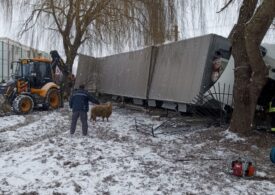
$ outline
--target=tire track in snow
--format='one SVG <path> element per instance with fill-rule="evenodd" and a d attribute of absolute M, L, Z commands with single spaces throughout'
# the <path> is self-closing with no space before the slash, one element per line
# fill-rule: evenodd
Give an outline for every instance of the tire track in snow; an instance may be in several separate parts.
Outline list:
<path fill-rule="evenodd" d="M 33 113 L 26 115 L 12 115 L 1 118 L 4 120 L 14 120 L 15 124 L 16 125 L 7 125 L 7 127 L 3 128 L 0 127 L 0 133 L 8 131 L 16 131 L 18 128 L 26 126 L 38 120 L 44 115 L 45 115 L 45 113 L 39 112 L 33 112 Z"/>
<path fill-rule="evenodd" d="M 0 153 L 11 151 L 21 147 L 27 147 L 35 144 L 44 140 L 58 135 L 69 130 L 68 123 L 69 125 L 68 115 L 64 115 L 63 113 L 57 112 L 53 112 L 47 115 L 43 114 L 44 116 L 38 115 L 38 117 L 34 116 L 29 116 L 29 120 L 23 124 L 18 124 L 9 128 L 7 131 L 1 132 L 0 147 Z"/>

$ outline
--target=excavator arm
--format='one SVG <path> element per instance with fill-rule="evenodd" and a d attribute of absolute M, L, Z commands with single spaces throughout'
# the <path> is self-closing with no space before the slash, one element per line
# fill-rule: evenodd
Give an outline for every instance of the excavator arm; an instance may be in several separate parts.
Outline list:
<path fill-rule="evenodd" d="M 57 72 L 56 71 L 57 66 L 58 68 L 62 73 L 63 74 L 60 85 L 61 92 L 62 108 L 63 106 L 63 99 L 68 99 L 69 95 L 70 95 L 71 87 L 74 86 L 70 83 L 74 83 L 73 78 L 74 78 L 70 72 L 69 71 L 67 66 L 62 59 L 59 54 L 56 50 L 54 50 L 50 52 L 50 54 L 52 58 L 52 62 L 51 64 L 53 72 Z"/>
<path fill-rule="evenodd" d="M 62 59 L 59 54 L 56 50 L 51 51 L 50 53 L 52 60 L 52 67 L 53 71 L 55 71 L 57 66 L 59 69 L 62 73 L 62 74 L 66 76 L 67 75 L 69 75 L 69 73 L 68 69 L 66 65 Z"/>

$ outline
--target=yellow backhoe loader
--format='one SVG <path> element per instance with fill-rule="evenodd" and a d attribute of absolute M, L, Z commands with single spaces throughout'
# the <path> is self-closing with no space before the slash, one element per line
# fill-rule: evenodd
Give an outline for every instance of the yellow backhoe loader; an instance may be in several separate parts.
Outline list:
<path fill-rule="evenodd" d="M 14 73 L 11 80 L 5 83 L 0 84 L 0 112 L 4 113 L 12 110 L 18 114 L 25 114 L 29 113 L 36 107 L 42 107 L 45 109 L 57 109 L 61 104 L 61 97 L 60 88 L 54 81 L 54 73 L 52 67 L 51 61 L 47 59 L 43 58 L 35 58 L 31 59 L 21 59 L 18 61 L 12 63 L 12 68 Z"/>

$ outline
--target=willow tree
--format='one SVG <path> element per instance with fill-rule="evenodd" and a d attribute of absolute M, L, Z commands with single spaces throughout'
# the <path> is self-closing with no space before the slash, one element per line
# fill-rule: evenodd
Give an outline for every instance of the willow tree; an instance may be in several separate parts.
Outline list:
<path fill-rule="evenodd" d="M 118 48 L 121 45 L 125 44 L 125 40 L 129 41 L 133 37 L 138 37 L 145 40 L 146 44 L 154 43 L 153 44 L 164 42 L 165 38 L 164 10 L 164 5 L 163 0 L 83 0 L 45 0 L 33 1 L 31 2 L 26 0 L 20 2 L 23 7 L 28 7 L 31 11 L 30 16 L 26 19 L 20 32 L 21 35 L 28 33 L 30 31 L 36 30 L 38 24 L 43 25 L 43 29 L 47 29 L 61 38 L 66 58 L 66 62 L 65 63 L 68 67 L 70 73 L 72 70 L 73 63 L 78 53 L 79 48 L 88 42 L 97 42 L 95 43 L 105 42 L 110 43 Z M 11 9 L 12 4 L 2 0 L 1 2 L 4 7 Z M 65 88 L 67 88 L 67 83 L 65 79 Z M 62 73 L 67 77 L 67 72 Z M 93 48 L 92 49 L 97 50 L 97 48 Z"/>
<path fill-rule="evenodd" d="M 230 131 L 247 132 L 253 127 L 254 116 L 258 99 L 259 96 L 263 87 L 266 83 L 268 75 L 268 69 L 264 61 L 260 49 L 260 45 L 266 33 L 270 27 L 275 17 L 275 0 L 264 0 L 259 3 L 258 0 L 243 0 L 242 5 L 240 9 L 239 16 L 237 23 L 232 30 L 230 38 L 232 42 L 232 53 L 235 63 L 235 80 L 233 92 L 234 98 L 234 110 L 230 125 Z"/>
<path fill-rule="evenodd" d="M 177 27 L 177 22 L 175 12 L 175 1 L 173 0 L 163 1 L 165 0 L 142 0 L 142 3 L 146 11 L 145 13 L 147 22 L 145 24 L 145 28 L 148 32 L 144 34 L 145 39 L 145 43 L 143 44 L 147 45 L 154 44 L 154 45 L 162 43 L 166 41 L 167 40 L 171 39 L 171 31 L 173 27 Z M 178 37 L 175 34 L 174 37 Z M 178 38 L 173 38 L 176 39 Z"/>
<path fill-rule="evenodd" d="M 66 64 L 70 67 L 68 67 L 70 71 L 74 60 L 81 45 L 85 43 L 87 40 L 98 41 L 98 39 L 103 39 L 103 35 L 112 34 L 112 35 L 120 31 L 125 33 L 125 25 L 129 20 L 133 20 L 130 11 L 125 12 L 125 8 L 128 6 L 128 2 L 123 0 L 109 1 L 111 0 L 39 0 L 30 5 L 25 3 L 25 6 L 31 6 L 31 13 L 28 19 L 24 23 L 21 33 L 22 34 L 33 29 L 38 21 L 42 21 L 46 28 L 58 34 L 62 39 L 64 49 L 66 57 Z"/>

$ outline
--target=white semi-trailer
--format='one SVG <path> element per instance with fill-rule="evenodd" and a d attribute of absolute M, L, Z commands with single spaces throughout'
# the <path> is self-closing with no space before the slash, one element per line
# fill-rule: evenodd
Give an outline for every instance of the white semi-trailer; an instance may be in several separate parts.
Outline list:
<path fill-rule="evenodd" d="M 232 56 L 231 56 L 224 70 L 221 74 L 220 76 L 211 88 L 204 94 L 204 98 L 211 99 L 213 98 L 219 102 L 223 103 L 223 105 L 233 106 L 233 100 L 232 95 L 233 97 L 234 77 L 234 60 Z M 272 91 L 270 91 L 273 89 L 268 87 L 271 86 L 274 81 L 275 84 L 275 45 L 273 44 L 263 44 L 263 48 L 265 49 L 264 56 L 263 58 L 265 62 L 269 69 L 269 77 L 267 85 L 267 87 L 263 89 L 262 95 L 268 96 L 272 96 L 275 92 L 273 94 Z M 259 97 L 263 99 L 265 97 Z"/>

